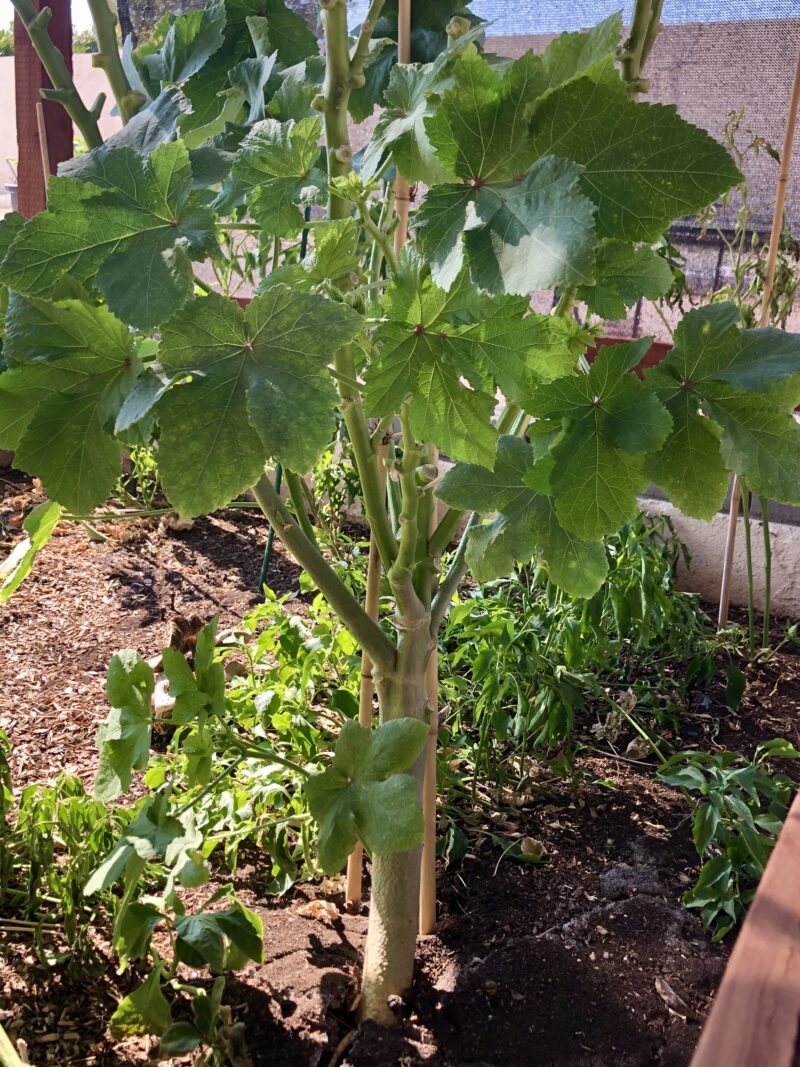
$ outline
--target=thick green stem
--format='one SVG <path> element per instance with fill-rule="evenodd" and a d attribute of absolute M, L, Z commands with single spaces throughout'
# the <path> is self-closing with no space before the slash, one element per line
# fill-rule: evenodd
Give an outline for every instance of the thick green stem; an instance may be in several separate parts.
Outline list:
<path fill-rule="evenodd" d="M 646 93 L 651 84 L 643 76 L 644 66 L 660 28 L 662 0 L 636 0 L 633 20 L 630 24 L 630 33 L 624 45 L 620 61 L 623 81 L 627 83 L 628 96 L 635 99 L 639 93 Z"/>
<path fill-rule="evenodd" d="M 452 599 L 467 569 L 466 554 L 470 529 L 478 521 L 478 515 L 473 512 L 466 525 L 457 549 L 451 561 L 447 572 L 441 582 L 434 598 L 431 609 L 431 635 L 435 638 L 441 623 L 447 614 Z"/>
<path fill-rule="evenodd" d="M 643 76 L 644 67 L 660 27 L 660 18 L 664 0 L 636 0 L 629 38 L 625 42 L 621 56 L 621 71 L 623 79 L 627 85 L 628 96 L 633 99 L 640 93 L 647 92 L 650 83 Z"/>
<path fill-rule="evenodd" d="M 317 540 L 316 533 L 307 512 L 303 488 L 303 482 L 301 476 L 284 468 L 284 478 L 297 521 L 302 531 L 313 545 L 317 547 Z"/>
<path fill-rule="evenodd" d="M 412 850 L 392 855 L 373 856 L 369 926 L 364 960 L 362 994 L 359 1010 L 360 1016 L 386 1024 L 397 1021 L 389 1005 L 389 997 L 403 994 L 411 985 L 418 927 L 421 845 Z M 427 624 L 417 628 L 400 632 L 396 670 L 385 676 L 375 676 L 381 722 L 401 717 L 425 718 L 427 709 L 424 673 L 433 645 Z M 418 795 L 421 800 L 424 760 L 421 756 L 411 771 L 418 783 Z"/>
<path fill-rule="evenodd" d="M 145 98 L 141 93 L 133 91 L 122 66 L 117 43 L 116 26 L 118 21 L 107 0 L 87 0 L 94 26 L 98 52 L 92 56 L 92 66 L 104 71 L 124 124 L 141 109 L 145 102 Z"/>
<path fill-rule="evenodd" d="M 402 506 L 399 518 L 399 544 L 396 558 L 387 575 L 397 603 L 398 614 L 403 620 L 403 627 L 416 626 L 420 617 L 428 612 L 414 585 L 414 575 L 417 558 L 420 500 L 416 471 L 420 455 L 415 443 L 410 417 L 410 406 L 406 401 L 401 408 L 400 419 L 402 431 L 403 454 L 399 466 L 399 478 Z"/>
<path fill-rule="evenodd" d="M 29 36 L 32 44 L 54 88 L 40 90 L 44 99 L 58 101 L 65 109 L 81 133 L 90 149 L 101 146 L 103 139 L 97 122 L 105 100 L 104 94 L 100 94 L 90 110 L 86 107 L 76 88 L 63 56 L 51 39 L 47 28 L 52 16 L 51 8 L 45 7 L 38 12 L 30 0 L 12 0 L 13 5 Z"/>
<path fill-rule="evenodd" d="M 395 648 L 378 625 L 370 618 L 319 552 L 294 521 L 268 478 L 264 475 L 253 488 L 253 494 L 278 535 L 297 561 L 313 579 L 334 610 L 375 664 L 383 671 L 392 670 L 395 660 Z"/>
<path fill-rule="evenodd" d="M 760 495 L 759 499 L 762 515 L 762 524 L 764 544 L 764 576 L 765 580 L 762 646 L 766 650 L 769 646 L 769 638 L 771 607 L 772 565 L 772 554 L 769 519 L 769 500 L 765 497 Z"/>
<path fill-rule="evenodd" d="M 576 302 L 577 290 L 577 286 L 566 286 L 561 290 L 558 301 L 552 311 L 552 315 L 560 317 L 565 317 L 570 314 Z"/>
<path fill-rule="evenodd" d="M 363 495 L 365 512 L 385 570 L 391 567 L 397 551 L 397 545 L 390 524 L 385 503 L 385 495 L 379 474 L 377 453 L 371 442 L 369 429 L 358 390 L 345 383 L 357 378 L 351 347 L 345 346 L 336 352 L 334 358 L 341 408 L 350 438 Z M 317 103 L 323 112 L 329 180 L 348 174 L 352 167 L 352 151 L 349 140 L 348 119 L 348 104 L 352 83 L 347 27 L 346 0 L 321 0 L 326 47 L 326 75 L 322 97 Z M 350 218 L 350 202 L 331 190 L 328 203 L 329 219 Z"/>

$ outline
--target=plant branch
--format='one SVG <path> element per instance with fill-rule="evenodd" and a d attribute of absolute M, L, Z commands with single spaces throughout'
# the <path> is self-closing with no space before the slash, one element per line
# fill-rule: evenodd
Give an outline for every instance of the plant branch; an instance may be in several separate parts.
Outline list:
<path fill-rule="evenodd" d="M 464 517 L 467 512 L 454 508 L 448 508 L 429 538 L 428 549 L 431 555 L 435 556 L 439 555 L 447 549 Z"/>
<path fill-rule="evenodd" d="M 361 25 L 358 39 L 350 61 L 350 80 L 353 88 L 361 88 L 364 84 L 364 66 L 368 55 L 371 38 L 382 9 L 384 5 L 384 0 L 373 0 Z"/>
<path fill-rule="evenodd" d="M 346 3 L 342 0 L 321 0 L 326 46 L 326 75 L 322 96 L 316 102 L 323 112 L 327 152 L 329 187 L 328 213 L 330 219 L 350 218 L 350 201 L 336 194 L 333 184 L 335 178 L 348 174 L 352 168 L 352 151 L 350 147 L 347 110 L 351 85 L 350 62 L 348 44 Z M 359 392 L 345 382 L 358 378 L 350 345 L 339 348 L 334 357 L 341 410 L 347 427 L 360 480 L 366 515 L 374 536 L 384 570 L 388 571 L 397 555 L 397 546 L 388 517 L 378 466 L 379 460 L 372 443 Z"/>
<path fill-rule="evenodd" d="M 628 96 L 633 99 L 640 93 L 648 92 L 649 82 L 643 75 L 644 66 L 660 28 L 660 18 L 664 0 L 636 0 L 629 37 L 625 42 L 621 56 L 621 75 L 627 86 Z"/>
<path fill-rule="evenodd" d="M 403 454 L 399 464 L 399 478 L 402 506 L 399 518 L 399 544 L 396 558 L 388 574 L 389 580 L 397 601 L 399 614 L 406 619 L 413 620 L 426 613 L 426 609 L 415 588 L 413 580 L 417 554 L 418 526 L 420 507 L 420 494 L 418 489 L 416 472 L 419 456 L 411 424 L 409 401 L 405 401 L 401 406 L 400 417 L 402 436 Z"/>
<path fill-rule="evenodd" d="M 431 635 L 435 638 L 439 628 L 449 609 L 452 598 L 456 591 L 467 570 L 466 553 L 470 529 L 474 526 L 478 519 L 477 513 L 473 513 L 468 520 L 457 549 L 435 595 L 431 608 Z"/>
<path fill-rule="evenodd" d="M 388 235 L 377 225 L 371 217 L 366 203 L 359 201 L 357 205 L 361 218 L 363 227 L 375 242 L 392 273 L 397 273 L 398 264 L 393 247 Z"/>
<path fill-rule="evenodd" d="M 90 149 L 98 147 L 104 142 L 98 126 L 98 119 L 106 97 L 101 93 L 91 109 L 86 108 L 66 64 L 64 57 L 50 37 L 47 27 L 53 14 L 49 6 L 37 11 L 31 0 L 11 0 L 16 12 L 25 27 L 34 48 L 54 88 L 40 90 L 43 98 L 61 103 L 80 131 Z"/>
<path fill-rule="evenodd" d="M 303 491 L 304 482 L 299 474 L 284 468 L 284 478 L 292 505 L 295 512 L 297 523 L 310 542 L 317 548 L 317 540 L 314 528 L 309 519 Z"/>
<path fill-rule="evenodd" d="M 122 66 L 117 43 L 116 27 L 118 19 L 107 0 L 87 0 L 93 21 L 98 50 L 92 57 L 92 66 L 104 70 L 124 125 L 144 106 L 145 98 L 141 93 L 133 91 Z"/>
<path fill-rule="evenodd" d="M 301 567 L 308 573 L 344 623 L 376 665 L 386 671 L 393 669 L 395 658 L 395 648 L 377 624 L 369 617 L 313 544 L 296 524 L 265 474 L 253 488 L 253 494 L 278 535 Z"/>

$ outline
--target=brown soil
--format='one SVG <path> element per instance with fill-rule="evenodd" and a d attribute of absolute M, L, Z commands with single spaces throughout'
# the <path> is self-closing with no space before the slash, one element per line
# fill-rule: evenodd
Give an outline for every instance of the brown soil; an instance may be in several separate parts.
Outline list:
<path fill-rule="evenodd" d="M 653 782 L 649 768 L 610 757 L 582 757 L 583 782 L 577 791 L 558 781 L 520 807 L 486 817 L 463 862 L 439 873 L 439 932 L 420 941 L 418 975 L 392 1029 L 354 1025 L 352 1009 L 367 918 L 341 914 L 333 925 L 297 913 L 303 901 L 324 895 L 342 907 L 338 883 L 300 887 L 289 899 L 268 903 L 260 887 L 271 875 L 258 855 L 236 877 L 237 892 L 265 918 L 266 961 L 229 978 L 225 999 L 244 1026 L 254 1067 L 395 1067 L 686 1067 L 727 958 L 730 944 L 712 945 L 695 916 L 680 906 L 680 897 L 696 875 L 697 865 L 685 803 L 676 793 Z M 147 523 L 103 525 L 108 543 L 92 543 L 84 530 L 72 526 L 50 543 L 22 591 L 0 612 L 4 657 L 0 667 L 0 724 L 13 738 L 15 787 L 71 770 L 90 782 L 95 765 L 93 731 L 105 712 L 102 687 L 108 657 L 119 647 L 133 646 L 148 656 L 162 647 L 174 614 L 222 614 L 223 625 L 234 622 L 254 600 L 266 526 L 254 513 L 227 511 L 177 535 Z M 114 977 L 113 964 L 76 976 L 37 963 L 30 943 L 10 941 L 0 957 L 0 1024 L 27 1043 L 33 1064 L 145 1064 L 148 1041 L 112 1042 L 106 1027 L 113 1004 L 131 979 Z M 747 751 L 758 741 L 777 734 L 800 744 L 800 650 L 791 647 L 752 673 L 739 715 L 722 712 L 719 681 L 694 701 L 683 724 L 688 736 Z M 32 499 L 27 479 L 4 472 L 0 518 L 10 542 Z M 518 831 L 545 844 L 545 863 L 534 865 L 515 863 L 486 834 Z M 278 550 L 269 580 L 279 590 L 296 588 L 297 569 Z"/>

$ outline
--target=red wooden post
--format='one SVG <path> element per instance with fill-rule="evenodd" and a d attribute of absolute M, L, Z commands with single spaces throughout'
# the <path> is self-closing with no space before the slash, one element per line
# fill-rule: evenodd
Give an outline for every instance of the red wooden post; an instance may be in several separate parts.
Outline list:
<path fill-rule="evenodd" d="M 55 173 L 59 163 L 73 156 L 73 130 L 71 120 L 60 103 L 43 101 L 38 89 L 52 87 L 19 17 L 15 15 L 14 26 L 16 116 L 18 155 L 18 187 L 19 209 L 24 216 L 29 217 L 44 209 L 46 204 L 42 157 L 37 119 L 36 105 L 41 102 L 43 106 L 48 153 L 51 171 Z M 53 13 L 49 27 L 50 37 L 65 57 L 68 68 L 72 70 L 71 0 L 50 0 L 49 5 Z M 45 5 L 44 0 L 32 0 L 37 9 Z"/>

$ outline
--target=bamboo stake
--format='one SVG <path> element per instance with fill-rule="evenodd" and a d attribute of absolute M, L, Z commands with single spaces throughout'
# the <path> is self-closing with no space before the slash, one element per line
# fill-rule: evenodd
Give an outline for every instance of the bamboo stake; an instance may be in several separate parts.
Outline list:
<path fill-rule="evenodd" d="M 396 213 L 398 221 L 394 236 L 394 245 L 395 253 L 398 258 L 407 238 L 409 207 L 410 202 L 408 183 L 398 173 L 395 182 Z M 410 63 L 411 9 L 411 0 L 398 0 L 398 63 Z"/>
<path fill-rule="evenodd" d="M 800 104 L 800 49 L 798 51 L 793 83 L 787 114 L 787 122 L 777 184 L 759 326 L 763 328 L 768 325 L 770 314 L 769 308 L 776 271 L 778 250 L 787 196 L 795 132 Z M 718 628 L 723 629 L 728 622 L 734 551 L 741 497 L 741 489 L 738 477 L 734 474 L 731 483 L 731 497 L 720 593 Z"/>
<path fill-rule="evenodd" d="M 365 610 L 369 617 L 377 622 L 379 615 L 381 572 L 381 562 L 375 537 L 370 537 L 365 601 Z M 374 689 L 372 673 L 373 664 L 366 651 L 362 650 L 359 698 L 359 724 L 366 728 L 371 727 L 373 718 L 373 701 Z M 346 906 L 353 911 L 362 899 L 363 845 L 358 841 L 348 859 L 346 878 Z M 385 488 L 387 446 L 382 444 L 379 454 L 379 475 L 381 482 L 381 488 Z"/>
<path fill-rule="evenodd" d="M 438 731 L 438 654 L 434 648 L 428 662 L 425 677 L 425 687 L 430 719 L 430 729 L 424 755 L 423 808 L 425 830 L 421 863 L 419 922 L 419 931 L 423 934 L 434 933 L 436 926 L 436 753 Z M 399 256 L 407 239 L 410 196 L 409 184 L 398 174 L 395 183 L 396 210 L 398 221 L 394 236 L 395 255 Z M 411 56 L 411 0 L 398 0 L 398 63 L 409 63 Z M 431 511 L 429 534 L 436 528 L 437 508 L 435 501 Z M 432 456 L 432 462 L 438 462 L 438 451 Z"/>
<path fill-rule="evenodd" d="M 425 688 L 430 718 L 430 727 L 424 756 L 425 762 L 423 789 L 424 836 L 421 863 L 419 922 L 419 932 L 424 935 L 434 933 L 436 928 L 436 803 L 437 795 L 436 786 L 438 727 L 438 649 L 434 647 L 430 655 L 425 675 Z M 429 526 L 429 537 L 438 526 L 438 503 L 434 497 Z M 439 455 L 437 449 L 432 456 L 432 463 L 438 463 Z"/>
<path fill-rule="evenodd" d="M 48 179 L 51 173 L 49 151 L 45 121 L 43 105 L 41 101 L 36 101 L 36 115 L 39 139 L 39 143 L 46 199 Z"/>

